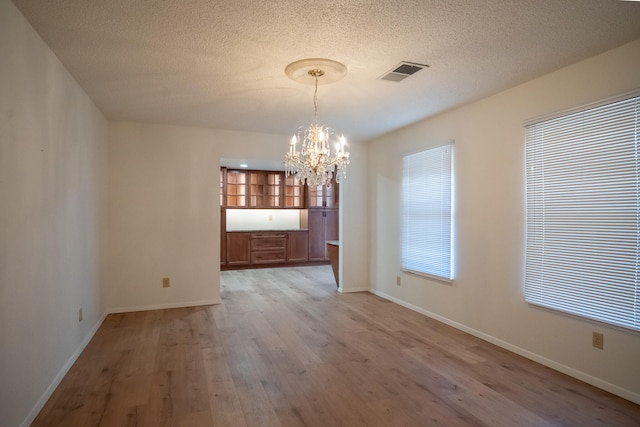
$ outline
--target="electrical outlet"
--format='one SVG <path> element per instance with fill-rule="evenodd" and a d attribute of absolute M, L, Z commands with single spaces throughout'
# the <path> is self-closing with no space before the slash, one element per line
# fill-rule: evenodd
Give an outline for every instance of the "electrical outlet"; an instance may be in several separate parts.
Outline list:
<path fill-rule="evenodd" d="M 82 322 L 83 318 L 83 310 L 81 307 L 79 310 L 78 321 L 81 322 Z"/>
<path fill-rule="evenodd" d="M 604 338 L 603 333 L 599 333 L 594 331 L 592 335 L 592 346 L 599 349 L 603 349 L 604 343 Z"/>
<path fill-rule="evenodd" d="M 168 277 L 164 277 L 162 280 L 162 284 L 163 288 L 169 288 L 170 286 L 170 278 Z"/>
<path fill-rule="evenodd" d="M 401 286 L 401 278 L 402 277 L 398 276 L 396 278 L 396 284 L 397 286 Z"/>

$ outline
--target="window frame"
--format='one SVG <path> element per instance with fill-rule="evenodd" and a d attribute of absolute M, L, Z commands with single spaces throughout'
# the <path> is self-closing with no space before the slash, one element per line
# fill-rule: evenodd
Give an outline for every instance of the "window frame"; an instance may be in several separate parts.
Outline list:
<path fill-rule="evenodd" d="M 400 207 L 401 220 L 400 267 L 401 271 L 426 277 L 447 283 L 452 283 L 455 275 L 454 220 L 455 157 L 455 145 L 453 140 L 443 144 L 437 145 L 411 153 L 403 154 L 402 159 L 401 202 Z M 443 184 L 448 187 L 448 200 L 440 200 L 448 210 L 448 228 L 442 228 L 436 231 L 440 233 L 437 237 L 441 239 L 445 234 L 449 242 L 444 241 L 435 245 L 429 245 L 426 249 L 437 250 L 448 249 L 443 256 L 437 253 L 436 257 L 446 258 L 449 265 L 443 265 L 438 262 L 439 267 L 426 269 L 424 265 L 418 265 L 413 259 L 416 251 L 425 251 L 425 241 L 424 233 L 434 232 L 430 230 L 416 230 L 410 227 L 415 227 L 415 217 L 408 219 L 408 215 L 415 214 L 416 209 L 408 209 L 410 204 L 407 200 L 408 191 L 425 190 L 427 185 L 423 183 L 413 186 L 411 190 L 407 189 L 407 162 L 411 160 L 420 161 L 419 157 L 428 155 L 427 153 L 437 154 L 440 150 L 449 150 L 448 167 L 448 181 Z M 443 197 L 442 193 L 438 195 L 431 191 L 432 197 Z M 432 217 L 442 215 L 438 213 L 433 214 L 434 209 L 430 209 Z M 443 170 L 434 170 L 430 173 L 442 173 Z M 423 216 L 425 208 L 418 210 Z M 421 238 L 414 239 L 419 231 Z M 440 205 L 435 210 L 440 209 L 444 206 Z M 407 240 L 408 236 L 412 236 L 411 240 Z M 415 253 L 409 255 L 409 251 Z M 442 176 L 437 179 L 443 180 Z M 446 275 L 442 274 L 447 270 Z"/>
<path fill-rule="evenodd" d="M 557 151 L 563 150 L 563 167 L 573 167 L 586 174 L 588 180 L 596 182 L 597 177 L 610 177 L 598 171 L 599 163 L 608 162 L 609 156 L 625 158 L 628 165 L 626 170 L 619 166 L 614 171 L 618 174 L 620 170 L 628 171 L 624 183 L 635 189 L 629 193 L 635 195 L 636 222 L 635 231 L 632 226 L 625 236 L 640 236 L 640 179 L 640 168 L 638 162 L 640 147 L 640 89 L 582 106 L 535 118 L 524 123 L 525 155 L 525 227 L 524 297 L 527 303 L 557 312 L 621 328 L 628 331 L 640 332 L 640 284 L 638 280 L 637 266 L 640 256 L 636 250 L 636 270 L 625 270 L 629 276 L 635 276 L 635 282 L 628 283 L 611 273 L 605 280 L 592 279 L 604 269 L 606 256 L 599 257 L 600 264 L 584 261 L 588 257 L 577 255 L 577 250 L 584 250 L 580 245 L 588 245 L 604 236 L 608 244 L 619 250 L 622 245 L 617 234 L 602 234 L 612 226 L 600 225 L 592 226 L 585 235 L 590 236 L 591 240 L 584 241 L 574 236 L 572 240 L 559 242 L 558 235 L 552 228 L 550 220 L 558 221 L 558 206 L 578 212 L 580 204 L 587 205 L 592 211 L 595 205 L 603 212 L 600 216 L 607 218 L 607 222 L 600 220 L 603 224 L 614 224 L 614 213 L 619 214 L 618 207 L 602 210 L 601 206 L 604 196 L 597 196 L 595 183 L 587 185 L 576 173 L 569 174 L 570 178 L 563 178 L 551 181 L 561 175 L 560 168 L 552 169 L 547 167 L 554 158 L 543 158 L 543 162 L 533 165 L 534 154 L 530 153 L 531 130 L 549 123 L 547 134 L 559 126 L 562 120 L 568 120 L 574 117 L 575 124 L 563 124 L 563 130 L 572 125 L 576 126 L 576 130 L 572 130 L 571 139 L 578 141 L 581 145 L 575 158 L 582 159 L 582 163 L 567 163 L 575 159 L 566 152 L 571 149 L 571 142 L 566 142 L 558 131 L 558 137 L 554 139 L 555 143 L 564 142 Z M 626 101 L 631 101 L 631 116 L 635 116 L 635 126 L 626 138 L 612 136 L 621 131 L 620 125 L 605 124 L 611 113 Z M 532 176 L 541 164 L 549 178 L 544 177 L 542 182 L 549 188 L 562 185 L 564 179 L 567 190 L 562 204 L 556 203 L 546 205 L 534 198 L 550 198 L 557 194 L 552 190 L 547 193 L 543 190 L 530 188 Z M 587 166 L 589 157 L 587 150 L 593 148 L 585 144 L 596 144 L 595 148 L 600 150 L 605 146 L 609 150 L 602 154 L 601 162 L 592 162 L 595 166 Z M 549 253 L 554 253 L 555 260 L 548 261 L 542 267 L 542 278 L 532 278 L 535 274 L 536 263 L 545 263 L 535 257 L 552 258 Z M 577 199 L 584 196 L 570 187 L 584 186 L 585 190 L 596 194 L 585 202 Z M 564 284 L 560 286 L 557 276 L 558 266 L 565 262 L 569 262 L 566 266 Z M 548 234 L 551 243 L 545 253 L 545 243 L 531 242 Z M 605 123 L 595 132 L 589 133 L 583 132 L 595 123 Z M 634 154 L 626 154 L 622 157 L 618 153 L 625 143 L 632 146 L 626 150 Z M 624 298 L 625 292 L 636 295 L 635 304 L 625 301 L 633 298 Z M 535 222 L 535 215 L 548 216 L 546 223 Z M 572 218 L 575 222 L 584 221 L 585 215 L 580 216 L 576 213 Z M 566 254 L 568 261 L 563 259 L 563 247 L 567 247 Z M 595 274 L 587 273 L 588 268 L 599 272 Z M 634 213 L 628 214 L 632 225 Z M 577 285 L 576 279 L 579 275 L 582 283 Z M 587 122 L 584 118 L 592 115 L 592 120 Z M 548 275 L 543 272 L 545 267 L 549 267 Z M 550 213 L 531 212 L 536 209 Z M 572 244 L 576 247 L 573 253 L 570 248 Z M 634 210 L 632 200 L 630 212 Z M 545 134 L 542 138 L 552 139 Z M 541 192 L 533 195 L 532 190 Z M 618 314 L 619 310 L 623 312 L 623 317 Z M 638 240 L 636 246 L 640 243 L 640 237 L 636 237 Z M 543 255 L 534 252 L 542 250 Z M 580 273 L 572 272 L 581 268 Z M 633 123 L 634 118 L 626 118 Z M 547 286 L 545 282 L 555 282 Z M 606 254 L 605 250 L 600 249 L 601 253 Z M 550 145 L 546 150 L 551 151 Z M 625 282 L 618 285 L 618 281 Z M 625 320 L 618 320 L 621 316 Z M 553 291 L 553 296 L 548 295 Z"/>

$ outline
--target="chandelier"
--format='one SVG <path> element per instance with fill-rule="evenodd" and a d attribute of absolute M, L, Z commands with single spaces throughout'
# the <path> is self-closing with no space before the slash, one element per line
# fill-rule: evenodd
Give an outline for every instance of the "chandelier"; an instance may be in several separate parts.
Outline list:
<path fill-rule="evenodd" d="M 289 150 L 285 155 L 285 168 L 286 176 L 294 175 L 307 185 L 314 186 L 324 185 L 330 186 L 333 179 L 339 183 L 346 178 L 346 168 L 349 163 L 349 152 L 344 151 L 346 142 L 344 135 L 339 136 L 329 127 L 318 124 L 318 86 L 319 78 L 323 78 L 325 82 L 332 83 L 342 78 L 346 73 L 346 67 L 341 63 L 326 59 L 305 59 L 289 64 L 285 69 L 285 73 L 293 80 L 304 82 L 312 81 L 314 85 L 314 121 L 307 129 L 301 128 L 291 138 Z M 299 141 L 301 145 L 300 151 L 296 148 Z"/>

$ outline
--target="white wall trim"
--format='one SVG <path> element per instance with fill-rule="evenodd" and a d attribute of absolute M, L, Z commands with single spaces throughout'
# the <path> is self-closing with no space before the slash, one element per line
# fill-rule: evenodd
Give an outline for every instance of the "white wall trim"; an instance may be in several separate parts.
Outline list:
<path fill-rule="evenodd" d="M 209 300 L 204 300 L 187 302 L 183 302 L 160 304 L 150 305 L 144 306 L 124 307 L 114 308 L 108 309 L 108 314 L 112 314 L 132 312 L 143 311 L 166 309 L 175 308 L 180 308 L 200 306 L 207 305 L 216 305 L 221 303 L 221 299 L 213 299 Z"/>
<path fill-rule="evenodd" d="M 105 311 L 80 344 L 60 370 L 43 394 L 20 425 L 22 427 L 27 427 L 31 425 L 44 406 L 70 369 L 96 333 L 106 318 L 108 313 Z"/>
<path fill-rule="evenodd" d="M 344 289 L 343 287 L 339 287 L 338 290 L 338 292 L 343 293 L 348 293 L 363 292 L 368 291 L 371 289 L 367 286 L 365 287 L 352 288 Z"/>
<path fill-rule="evenodd" d="M 640 395 L 631 391 L 607 382 L 580 371 L 514 345 L 472 328 L 439 315 L 374 289 L 370 289 L 369 292 L 407 308 L 434 319 L 510 351 L 533 361 L 582 381 L 635 403 L 640 405 Z"/>

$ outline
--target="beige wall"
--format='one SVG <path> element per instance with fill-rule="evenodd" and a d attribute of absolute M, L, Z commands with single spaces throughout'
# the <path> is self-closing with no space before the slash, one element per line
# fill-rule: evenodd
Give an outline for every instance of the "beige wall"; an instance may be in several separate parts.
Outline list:
<path fill-rule="evenodd" d="M 347 170 L 347 177 L 340 187 L 340 239 L 341 243 L 340 252 L 340 292 L 354 292 L 368 290 L 370 285 L 368 268 L 369 244 L 369 213 L 367 209 L 368 187 L 367 178 L 368 174 L 367 167 L 369 146 L 363 143 L 351 143 L 348 148 L 350 152 L 350 164 Z"/>
<path fill-rule="evenodd" d="M 551 366 L 640 403 L 640 335 L 529 306 L 525 303 L 523 294 L 525 218 L 523 122 L 528 119 L 596 101 L 635 89 L 640 88 L 640 40 L 466 106 L 418 123 L 372 141 L 369 170 L 371 183 L 369 207 L 372 214 L 370 230 L 372 242 L 370 271 L 373 291 Z M 401 157 L 405 154 L 426 148 L 455 139 L 455 232 L 456 258 L 455 281 L 449 285 L 399 271 Z M 591 347 L 591 331 L 605 332 L 605 349 L 600 351 Z M 402 279 L 401 287 L 395 286 L 398 274 Z"/>
<path fill-rule="evenodd" d="M 109 160 L 108 259 L 107 263 L 108 305 L 111 312 L 215 303 L 220 303 L 219 283 L 220 237 L 219 172 L 220 157 L 233 158 L 239 157 L 274 160 L 281 159 L 287 145 L 287 136 L 124 122 L 112 122 L 110 127 Z M 162 277 L 171 277 L 171 288 L 162 288 Z"/>
<path fill-rule="evenodd" d="M 103 223 L 107 122 L 90 100 L 10 1 L 0 0 L 0 193 L 2 197 L 0 204 L 0 426 L 12 426 L 30 423 L 101 321 L 105 311 L 101 281 L 101 228 Z M 83 321 L 79 322 L 79 308 L 83 309 Z"/>

